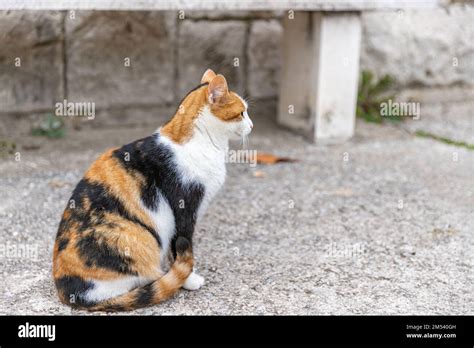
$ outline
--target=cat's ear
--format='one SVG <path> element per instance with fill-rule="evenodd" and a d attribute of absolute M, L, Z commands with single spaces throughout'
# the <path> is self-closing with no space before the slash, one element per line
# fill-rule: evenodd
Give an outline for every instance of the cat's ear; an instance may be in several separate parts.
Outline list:
<path fill-rule="evenodd" d="M 215 76 L 216 78 L 216 75 L 214 71 L 210 69 L 207 69 L 203 75 L 201 79 L 201 84 L 204 83 L 210 83 Z"/>
<path fill-rule="evenodd" d="M 219 74 L 213 78 L 209 84 L 208 89 L 208 99 L 211 104 L 223 104 L 226 102 L 228 94 L 228 86 L 226 80 L 223 75 Z"/>

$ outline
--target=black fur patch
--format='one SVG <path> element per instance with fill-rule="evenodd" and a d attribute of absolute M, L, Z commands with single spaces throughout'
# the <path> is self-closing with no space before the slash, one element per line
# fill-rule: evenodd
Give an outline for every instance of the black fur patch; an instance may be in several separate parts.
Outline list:
<path fill-rule="evenodd" d="M 176 239 L 175 247 L 176 245 L 176 252 L 181 254 L 185 252 L 189 249 L 191 248 L 191 244 L 189 240 L 184 237 L 181 236 Z"/>
<path fill-rule="evenodd" d="M 126 145 L 115 151 L 113 155 L 121 161 L 123 166 L 128 170 L 133 172 L 137 172 L 144 176 L 145 182 L 141 189 L 141 192 L 144 203 L 150 210 L 157 210 L 158 196 L 160 192 L 167 200 L 174 214 L 176 229 L 172 245 L 174 255 L 176 251 L 175 243 L 178 236 L 184 236 L 192 243 L 192 236 L 197 217 L 197 211 L 201 203 L 204 196 L 205 190 L 203 185 L 197 182 L 186 184 L 182 183 L 181 177 L 177 171 L 174 159 L 174 154 L 168 146 L 158 143 L 159 135 L 157 133 L 151 136 Z"/>
<path fill-rule="evenodd" d="M 66 248 L 69 242 L 69 238 L 63 238 L 58 241 L 58 252 L 60 252 Z"/>
<path fill-rule="evenodd" d="M 150 283 L 139 289 L 135 302 L 138 307 L 145 307 L 151 304 L 153 300 L 154 292 L 154 287 L 153 283 Z"/>
<path fill-rule="evenodd" d="M 76 246 L 79 252 L 79 254 L 84 261 L 87 267 L 97 267 L 109 269 L 120 273 L 136 275 L 137 273 L 133 271 L 132 262 L 132 258 L 124 256 L 118 253 L 116 249 L 111 248 L 105 241 L 101 241 L 93 232 L 84 236 L 77 241 Z"/>
<path fill-rule="evenodd" d="M 79 305 L 84 306 L 88 306 L 91 304 L 83 299 L 86 292 L 94 287 L 93 282 L 85 281 L 81 278 L 76 276 L 65 276 L 55 280 L 55 284 L 58 290 L 69 302 L 71 306 L 77 306 Z"/>

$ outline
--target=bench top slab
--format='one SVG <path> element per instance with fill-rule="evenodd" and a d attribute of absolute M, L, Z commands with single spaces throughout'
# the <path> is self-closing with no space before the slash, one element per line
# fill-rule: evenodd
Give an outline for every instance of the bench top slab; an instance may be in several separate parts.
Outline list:
<path fill-rule="evenodd" d="M 418 8 L 432 8 L 443 4 L 448 0 L 331 0 L 217 0 L 97 0 L 0 0 L 0 10 L 20 10 L 24 9 L 35 10 L 70 10 L 74 9 L 81 10 L 264 10 L 284 10 L 307 11 L 351 11 Z"/>

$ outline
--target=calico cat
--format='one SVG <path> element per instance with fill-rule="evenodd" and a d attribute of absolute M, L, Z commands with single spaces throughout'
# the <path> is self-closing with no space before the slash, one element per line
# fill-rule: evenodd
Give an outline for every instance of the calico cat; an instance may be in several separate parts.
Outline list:
<path fill-rule="evenodd" d="M 204 284 L 204 278 L 193 272 L 192 238 L 196 223 L 204 213 L 210 202 L 224 182 L 226 173 L 225 160 L 229 139 L 246 137 L 254 126 L 247 113 L 247 103 L 234 92 L 229 91 L 225 78 L 209 69 L 203 75 L 200 85 L 186 95 L 172 119 L 150 136 L 105 152 L 92 164 L 76 187 L 62 217 L 56 237 L 53 256 L 53 276 L 60 300 L 64 303 L 76 308 L 94 311 L 125 311 L 156 304 L 170 297 L 182 287 L 189 290 L 197 290 Z"/>

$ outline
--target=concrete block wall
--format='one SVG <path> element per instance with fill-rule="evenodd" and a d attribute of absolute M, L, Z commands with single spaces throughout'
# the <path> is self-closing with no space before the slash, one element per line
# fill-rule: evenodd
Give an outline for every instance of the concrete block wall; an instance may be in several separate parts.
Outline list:
<path fill-rule="evenodd" d="M 282 17 L 286 12 L 214 11 L 175 12 L 65 11 L 0 11 L 0 136 L 25 133 L 48 112 L 54 112 L 54 104 L 65 99 L 75 102 L 95 102 L 96 116 L 93 121 L 80 120 L 81 124 L 94 127 L 125 126 L 142 123 L 158 125 L 172 115 L 179 101 L 189 90 L 197 85 L 204 70 L 209 67 L 225 75 L 233 89 L 251 99 L 253 105 L 269 113 L 275 113 L 281 58 Z M 473 26 L 474 7 L 463 4 L 455 4 L 447 8 L 418 11 L 364 13 L 361 67 L 380 74 L 389 73 L 397 80 L 400 88 L 416 85 L 425 87 L 457 85 L 472 89 L 474 72 Z"/>

